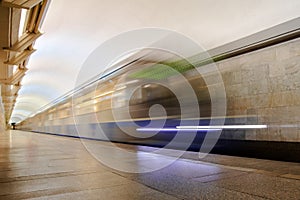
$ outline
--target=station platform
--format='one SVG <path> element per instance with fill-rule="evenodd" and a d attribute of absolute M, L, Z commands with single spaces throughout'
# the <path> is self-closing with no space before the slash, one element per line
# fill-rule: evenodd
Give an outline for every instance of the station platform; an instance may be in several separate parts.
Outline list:
<path fill-rule="evenodd" d="M 300 163 L 285 162 L 211 154 L 200 160 L 197 152 L 185 152 L 183 156 L 167 167 L 149 173 L 128 173 L 115 170 L 104 165 L 96 159 L 88 152 L 80 139 L 21 131 L 8 131 L 0 134 L 0 199 L 103 199 L 107 200 L 114 199 L 300 199 Z M 168 155 L 160 155 L 153 152 L 154 147 L 145 147 L 122 144 L 118 144 L 130 151 L 149 155 L 160 160 L 162 156 L 169 157 L 178 150 L 170 150 Z M 101 145 L 106 145 L 106 142 L 98 141 L 89 141 Z"/>

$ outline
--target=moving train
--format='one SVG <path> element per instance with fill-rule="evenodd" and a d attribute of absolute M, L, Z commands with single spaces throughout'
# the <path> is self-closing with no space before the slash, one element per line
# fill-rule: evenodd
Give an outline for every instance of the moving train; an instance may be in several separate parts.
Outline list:
<path fill-rule="evenodd" d="M 40 132 L 65 135 L 84 138 L 88 138 L 121 142 L 131 142 L 143 144 L 149 142 L 153 145 L 160 145 L 170 141 L 178 131 L 176 127 L 180 125 L 198 125 L 202 124 L 209 125 L 211 114 L 211 100 L 209 92 L 204 80 L 195 69 L 191 69 L 190 65 L 187 61 L 183 62 L 186 68 L 185 74 L 175 70 L 170 66 L 179 61 L 174 61 L 170 64 L 164 60 L 158 61 L 157 53 L 150 53 L 124 68 L 123 66 L 118 66 L 120 69 L 111 74 L 102 73 L 97 79 L 86 84 L 67 98 L 66 97 L 53 107 L 46 110 L 26 120 L 17 126 L 18 128 Z M 170 127 L 175 129 L 170 131 Z M 204 131 L 200 131 L 205 135 Z"/>
<path fill-rule="evenodd" d="M 267 125 L 257 124 L 259 116 L 247 114 L 243 115 L 230 115 L 225 113 L 233 106 L 222 92 L 224 85 L 217 80 L 211 81 L 218 76 L 218 71 L 207 70 L 209 74 L 201 73 L 197 67 L 183 59 L 170 56 L 160 56 L 167 53 L 158 52 L 145 54 L 137 59 L 125 59 L 131 61 L 118 63 L 108 73 L 104 72 L 91 81 L 84 84 L 59 100 L 55 105 L 44 110 L 16 125 L 17 129 L 26 130 L 43 133 L 98 140 L 172 148 L 177 149 L 197 151 L 202 150 L 214 153 L 292 161 L 300 161 L 299 157 L 290 153 L 287 148 L 299 150 L 299 143 L 279 142 L 247 139 L 246 134 L 256 129 L 268 129 Z M 205 67 L 212 67 L 205 63 L 202 67 L 205 72 Z M 209 83 L 205 77 L 210 77 Z"/>

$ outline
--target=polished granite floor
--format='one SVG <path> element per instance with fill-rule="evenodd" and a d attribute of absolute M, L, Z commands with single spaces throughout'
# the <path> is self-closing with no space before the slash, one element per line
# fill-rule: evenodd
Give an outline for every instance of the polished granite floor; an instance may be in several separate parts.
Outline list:
<path fill-rule="evenodd" d="M 198 153 L 190 152 L 184 153 L 181 159 L 173 159 L 180 151 L 172 150 L 164 151 L 165 156 L 157 152 L 155 148 L 117 144 L 117 147 L 123 149 L 136 155 L 137 161 L 124 155 L 121 160 L 119 155 L 115 155 L 106 142 L 79 140 L 80 139 L 17 131 L 8 131 L 0 134 L 0 199 L 103 199 L 107 200 L 114 199 L 213 199 L 300 199 L 300 164 L 293 163 L 215 155 L 209 155 L 200 160 Z M 88 145 L 102 147 L 96 150 L 100 153 L 104 153 L 117 162 L 115 164 L 119 169 L 109 167 L 99 162 L 93 152 L 87 150 Z M 146 173 L 133 173 L 123 172 L 129 169 Z M 162 168 L 159 166 L 171 161 L 167 167 Z"/>

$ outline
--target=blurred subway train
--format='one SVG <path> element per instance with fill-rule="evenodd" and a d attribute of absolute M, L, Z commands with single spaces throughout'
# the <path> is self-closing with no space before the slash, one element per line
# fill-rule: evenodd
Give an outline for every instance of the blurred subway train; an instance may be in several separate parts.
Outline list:
<path fill-rule="evenodd" d="M 261 101 L 256 99 L 262 95 L 262 99 L 268 98 L 265 93 L 260 92 L 260 84 L 262 74 L 268 74 L 271 65 L 256 67 L 252 67 L 249 63 L 254 62 L 250 59 L 243 61 L 243 54 L 214 63 L 205 63 L 200 66 L 183 59 L 160 56 L 162 52 L 155 52 L 124 63 L 115 65 L 113 69 L 101 74 L 95 79 L 77 88 L 65 96 L 57 100 L 54 104 L 22 122 L 16 125 L 17 129 L 26 130 L 43 133 L 108 141 L 196 151 L 202 150 L 207 145 L 212 145 L 211 153 L 215 153 L 300 162 L 299 156 L 294 152 L 299 152 L 299 142 L 273 138 L 271 131 L 280 129 L 281 125 L 270 120 L 271 116 L 263 115 L 265 107 L 260 107 Z M 263 52 L 268 52 L 271 48 L 266 48 L 258 51 L 249 52 L 254 57 Z M 271 47 L 275 50 L 291 43 L 286 42 Z M 249 90 L 253 87 L 252 80 L 256 83 L 259 92 Z M 234 64 L 237 59 L 244 62 L 242 66 Z M 267 134 L 268 138 L 260 137 L 260 135 Z M 209 70 L 213 65 L 215 65 L 215 70 Z M 221 81 L 215 77 L 221 76 Z M 248 99 L 242 97 L 249 95 Z"/>

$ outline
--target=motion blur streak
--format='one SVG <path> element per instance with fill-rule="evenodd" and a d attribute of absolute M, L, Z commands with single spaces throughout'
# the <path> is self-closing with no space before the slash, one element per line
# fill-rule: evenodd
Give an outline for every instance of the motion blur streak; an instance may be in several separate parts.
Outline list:
<path fill-rule="evenodd" d="M 224 125 L 222 126 L 176 126 L 177 129 L 190 130 L 203 130 L 222 129 L 263 129 L 269 127 L 266 125 Z"/>

